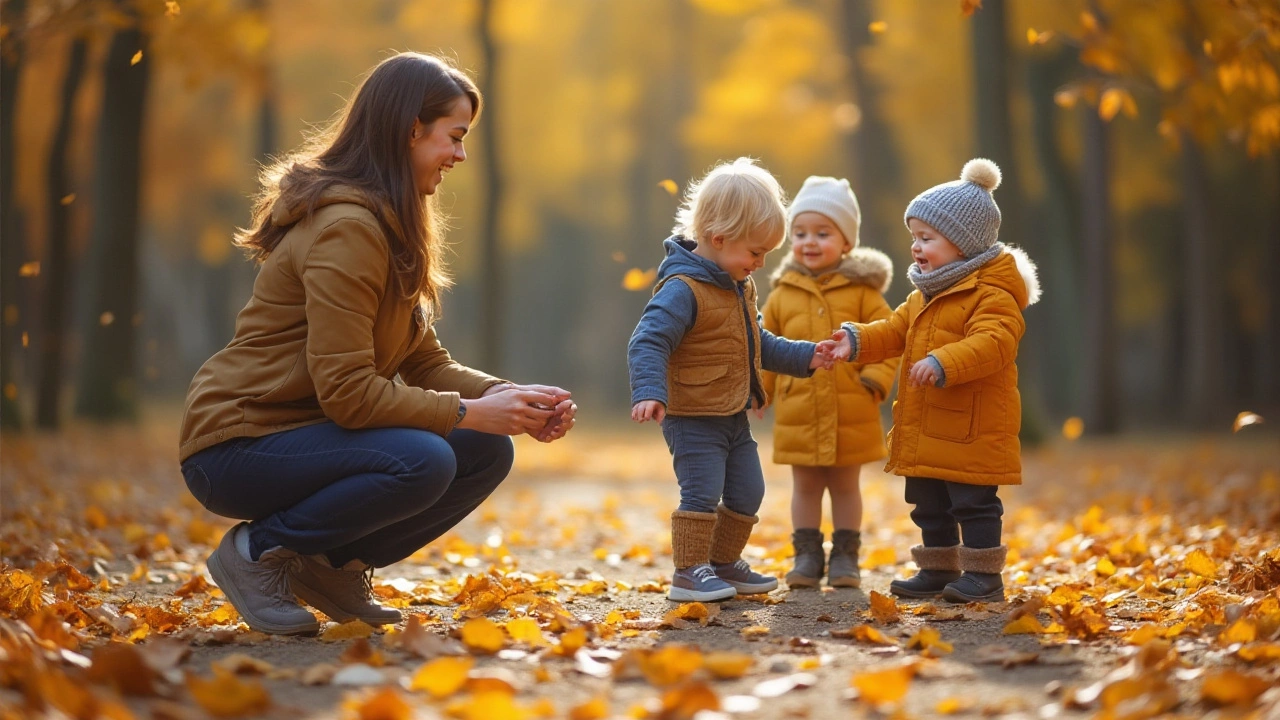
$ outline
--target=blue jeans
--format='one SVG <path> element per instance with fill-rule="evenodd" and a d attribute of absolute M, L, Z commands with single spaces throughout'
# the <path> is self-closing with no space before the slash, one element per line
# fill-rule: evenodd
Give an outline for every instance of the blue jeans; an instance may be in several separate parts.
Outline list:
<path fill-rule="evenodd" d="M 666 416 L 662 423 L 663 434 L 673 457 L 673 464 L 680 489 L 681 501 L 678 509 L 682 511 L 713 512 L 721 501 L 730 510 L 745 515 L 755 515 L 762 503 L 765 486 L 757 444 L 751 433 L 746 411 L 730 416 Z"/>
<path fill-rule="evenodd" d="M 906 477 L 905 500 L 914 505 L 909 516 L 921 530 L 923 545 L 930 547 L 947 547 L 960 544 L 961 530 L 965 546 L 977 549 L 998 547 L 1001 543 L 1003 505 L 997 494 L 998 486 L 975 485 L 931 478 Z"/>
<path fill-rule="evenodd" d="M 181 464 L 188 489 L 207 510 L 226 517 L 248 520 L 251 557 L 278 545 L 305 555 L 325 553 L 335 568 L 355 559 L 379 568 L 406 558 L 460 522 L 497 488 L 511 470 L 514 448 L 509 437 L 456 428 L 446 437 L 412 428 L 343 429 L 331 421 L 254 438 L 235 438 L 198 452 Z"/>

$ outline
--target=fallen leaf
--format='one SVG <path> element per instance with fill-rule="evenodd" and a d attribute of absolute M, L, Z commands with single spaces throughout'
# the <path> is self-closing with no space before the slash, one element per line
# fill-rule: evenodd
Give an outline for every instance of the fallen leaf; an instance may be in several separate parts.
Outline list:
<path fill-rule="evenodd" d="M 352 710 L 359 720 L 411 720 L 414 715 L 413 710 L 400 693 L 392 688 L 388 687 L 378 690 L 361 700 L 347 703 L 348 709 Z"/>
<path fill-rule="evenodd" d="M 850 682 L 852 687 L 857 690 L 859 699 L 872 705 L 898 702 L 905 696 L 916 671 L 916 664 L 910 663 L 882 670 L 854 674 Z"/>
<path fill-rule="evenodd" d="M 188 690 L 199 705 L 211 714 L 220 717 L 232 717 L 263 712 L 271 706 L 270 696 L 257 680 L 243 681 L 231 674 L 214 668 L 213 678 L 205 680 L 193 674 L 186 675 L 186 685 Z"/>
<path fill-rule="evenodd" d="M 442 657 L 424 664 L 414 674 L 409 685 L 410 690 L 424 690 L 437 700 L 454 694 L 465 684 L 468 674 L 474 663 L 474 658 L 467 656 L 460 657 Z"/>
<path fill-rule="evenodd" d="M 361 620 L 356 619 L 344 623 L 331 626 L 321 634 L 320 639 L 327 642 L 335 642 L 345 640 L 368 638 L 375 632 L 374 628 Z"/>
<path fill-rule="evenodd" d="M 894 598 L 872 590 L 869 595 L 871 616 L 878 622 L 884 624 L 896 623 L 900 620 L 899 608 Z"/>
<path fill-rule="evenodd" d="M 748 654 L 729 652 L 712 652 L 703 656 L 703 667 L 717 679 L 735 679 L 741 677 L 750 669 L 754 662 L 753 656 Z"/>
<path fill-rule="evenodd" d="M 501 628 L 487 618 L 477 617 L 469 620 L 463 625 L 460 631 L 461 640 L 466 647 L 473 651 L 489 654 L 495 653 L 502 648 L 505 643 L 505 636 Z"/>

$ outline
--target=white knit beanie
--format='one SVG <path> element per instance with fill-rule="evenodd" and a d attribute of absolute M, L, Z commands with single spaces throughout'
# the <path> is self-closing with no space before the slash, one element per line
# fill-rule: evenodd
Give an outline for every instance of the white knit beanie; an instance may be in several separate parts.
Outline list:
<path fill-rule="evenodd" d="M 815 212 L 823 215 L 832 221 L 852 247 L 859 246 L 860 210 L 858 202 L 847 180 L 821 176 L 810 176 L 805 181 L 788 209 L 788 225 L 800 214 L 806 212 Z"/>

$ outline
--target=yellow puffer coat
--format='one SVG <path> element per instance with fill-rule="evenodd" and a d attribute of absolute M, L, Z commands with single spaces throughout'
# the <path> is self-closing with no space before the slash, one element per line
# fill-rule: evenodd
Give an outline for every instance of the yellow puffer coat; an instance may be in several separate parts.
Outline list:
<path fill-rule="evenodd" d="M 818 370 L 809 379 L 764 372 L 765 389 L 774 400 L 775 413 L 773 462 L 783 464 L 810 466 L 852 466 L 886 457 L 884 433 L 878 406 L 891 389 L 898 361 L 896 357 L 872 364 L 840 363 L 831 371 Z M 829 338 L 842 322 L 867 322 L 889 317 L 892 311 L 882 294 L 889 286 L 893 265 L 885 254 L 868 248 L 857 248 L 833 271 L 816 278 L 789 255 L 772 277 L 773 288 L 763 308 L 763 327 L 776 334 L 791 339 L 819 341 Z"/>
<path fill-rule="evenodd" d="M 1020 249 L 1007 248 L 1003 254 L 926 302 L 918 289 L 885 321 L 857 325 L 858 362 L 901 356 L 898 393 L 893 406 L 894 425 L 889 438 L 889 457 L 884 471 L 903 476 L 927 477 L 979 485 L 1021 484 L 1019 431 L 1021 414 L 1015 359 L 1025 325 L 1021 311 L 1040 298 L 1034 265 Z M 940 363 L 945 375 L 945 387 L 912 386 L 906 376 L 912 365 L 931 353 Z"/>

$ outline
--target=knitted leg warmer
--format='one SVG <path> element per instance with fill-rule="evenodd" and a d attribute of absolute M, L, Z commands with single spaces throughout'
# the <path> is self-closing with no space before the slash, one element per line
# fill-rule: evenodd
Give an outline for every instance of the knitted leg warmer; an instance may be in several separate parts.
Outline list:
<path fill-rule="evenodd" d="M 759 517 L 754 515 L 748 516 L 733 511 L 722 504 L 717 506 L 715 514 L 716 518 L 711 540 L 710 560 L 714 563 L 725 564 L 737 561 L 749 539 L 754 525 L 758 522 Z"/>
<path fill-rule="evenodd" d="M 673 561 L 676 568 L 681 569 L 709 563 L 713 529 L 716 522 L 716 514 L 677 510 L 671 514 L 672 545 Z"/>

